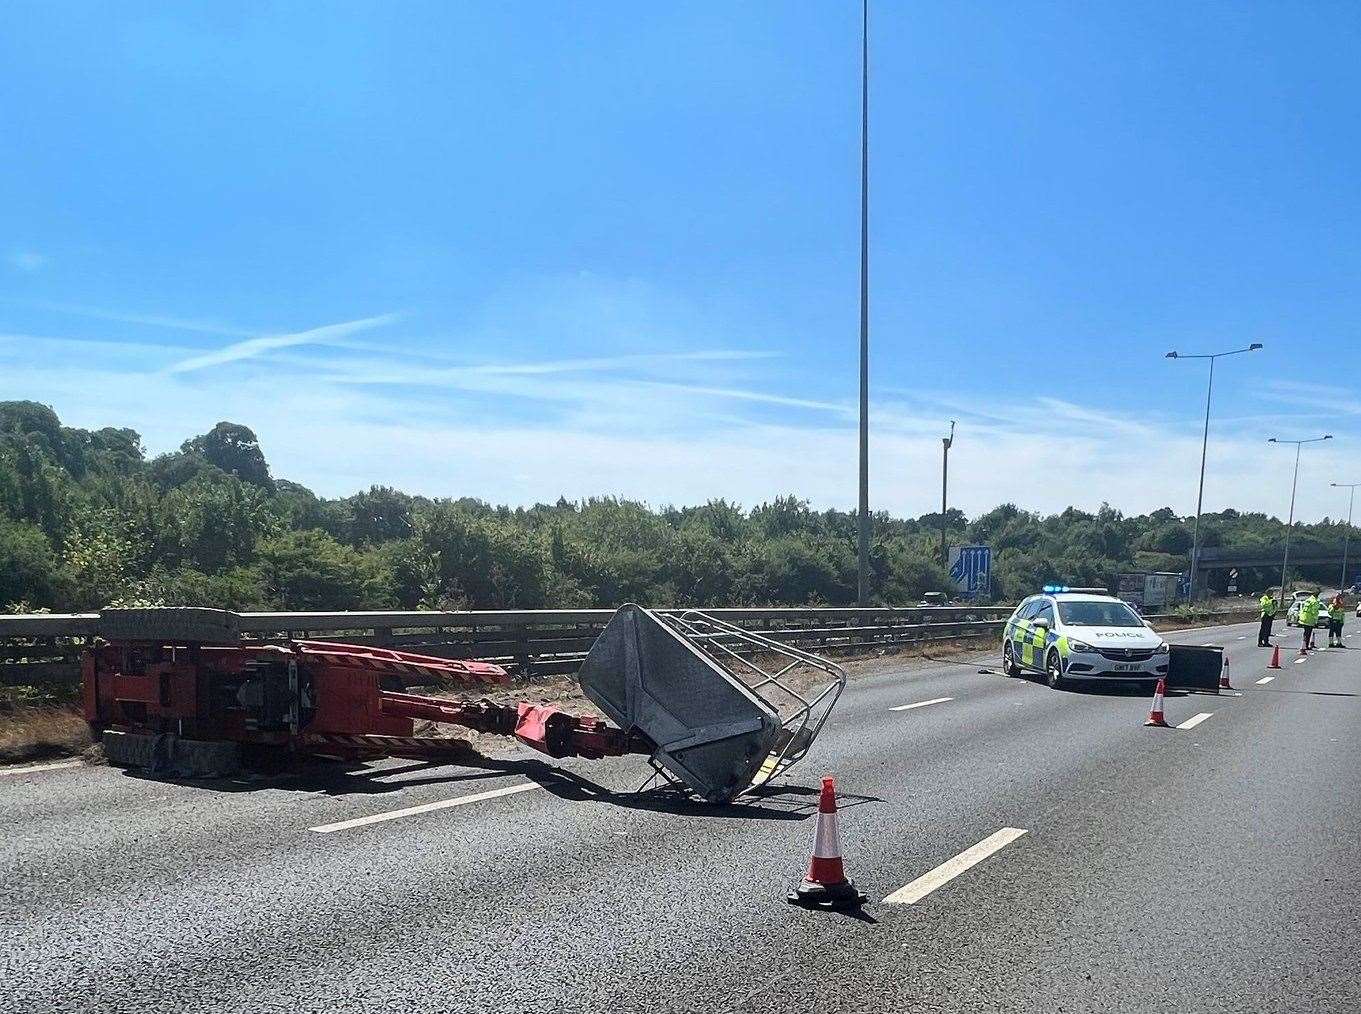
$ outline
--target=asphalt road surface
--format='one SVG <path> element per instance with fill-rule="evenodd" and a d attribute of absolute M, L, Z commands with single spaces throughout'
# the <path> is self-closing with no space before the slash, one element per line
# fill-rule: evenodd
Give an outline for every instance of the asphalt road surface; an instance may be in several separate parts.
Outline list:
<path fill-rule="evenodd" d="M 0 774 L 0 1008 L 10 1011 L 649 1011 L 1254 1011 L 1361 1012 L 1361 651 L 1324 651 L 1270 674 L 1251 625 L 1169 634 L 1173 640 L 1226 645 L 1238 696 L 1173 696 L 1166 709 L 1177 729 L 1146 729 L 1147 694 L 1056 692 L 1039 683 L 978 673 L 978 664 L 912 664 L 853 681 L 807 762 L 772 794 L 741 807 L 681 806 L 637 789 L 647 772 L 642 758 L 552 765 L 524 750 L 474 766 L 387 762 L 355 774 L 324 767 L 285 778 L 191 784 L 161 782 L 111 769 L 70 766 Z M 806 912 L 783 901 L 808 864 L 820 775 L 836 775 L 847 872 L 872 899 L 859 916 Z M 966 869 L 951 860 L 982 843 L 987 856 Z M 906 886 L 913 903 L 884 903 Z"/>

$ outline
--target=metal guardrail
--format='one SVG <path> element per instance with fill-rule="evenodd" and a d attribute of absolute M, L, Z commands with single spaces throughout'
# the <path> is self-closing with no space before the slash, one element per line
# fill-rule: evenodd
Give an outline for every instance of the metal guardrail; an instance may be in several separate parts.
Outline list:
<path fill-rule="evenodd" d="M 263 640 L 318 638 L 397 647 L 442 657 L 487 659 L 502 662 L 526 673 L 573 672 L 614 612 L 611 608 L 568 610 L 383 611 L 349 612 L 241 612 L 240 627 L 246 637 Z M 710 615 L 793 646 L 829 651 L 959 636 L 994 629 L 1012 610 L 1006 606 L 946 606 L 898 608 L 731 608 L 708 610 Z M 24 675 L 60 679 L 62 665 L 74 667 L 84 643 L 98 633 L 99 613 L 0 615 L 0 683 L 26 683 Z"/>
<path fill-rule="evenodd" d="M 390 646 L 445 658 L 477 658 L 499 662 L 527 676 L 574 672 L 615 610 L 607 609 L 572 610 L 384 611 L 352 612 L 260 612 L 239 614 L 243 635 L 264 641 L 314 638 Z M 706 613 L 789 646 L 825 653 L 857 653 L 881 647 L 994 635 L 1012 611 L 1012 606 L 932 606 L 928 607 L 721 608 Z M 78 678 L 78 658 L 86 642 L 98 633 L 99 613 L 0 615 L 0 685 L 70 688 Z M 1239 613 L 1204 613 L 1203 620 L 1228 619 Z M 1172 621 L 1191 618 L 1170 614 L 1146 619 Z"/>

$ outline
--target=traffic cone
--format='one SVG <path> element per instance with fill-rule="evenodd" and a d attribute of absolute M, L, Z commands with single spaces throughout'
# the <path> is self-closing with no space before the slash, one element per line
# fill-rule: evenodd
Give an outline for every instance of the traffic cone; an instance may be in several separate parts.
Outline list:
<path fill-rule="evenodd" d="M 1268 666 L 1269 669 L 1280 669 L 1282 668 L 1280 660 L 1280 646 L 1275 644 L 1270 664 Z"/>
<path fill-rule="evenodd" d="M 1156 686 L 1152 705 L 1149 717 L 1145 722 L 1146 726 L 1169 728 L 1164 716 L 1165 678 L 1159 678 Z"/>
<path fill-rule="evenodd" d="M 805 907 L 829 910 L 841 910 L 861 907 L 868 899 L 845 875 L 841 851 L 834 780 L 831 776 L 823 779 L 813 846 L 813 854 L 807 875 L 797 889 L 788 894 L 787 901 Z"/>
<path fill-rule="evenodd" d="M 1233 690 L 1230 681 L 1230 670 L 1229 661 L 1226 656 L 1223 661 L 1219 685 L 1219 690 Z"/>

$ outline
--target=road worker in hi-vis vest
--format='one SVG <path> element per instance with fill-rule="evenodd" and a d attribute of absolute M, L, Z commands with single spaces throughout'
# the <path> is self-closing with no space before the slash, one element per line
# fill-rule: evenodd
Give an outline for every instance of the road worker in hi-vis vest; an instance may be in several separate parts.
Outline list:
<path fill-rule="evenodd" d="M 1299 623 L 1303 631 L 1302 654 L 1314 649 L 1313 637 L 1315 628 L 1319 621 L 1322 605 L 1316 592 L 1311 592 L 1309 596 L 1302 604 L 1299 611 Z"/>
<path fill-rule="evenodd" d="M 1268 592 L 1264 592 L 1259 600 L 1260 612 L 1260 624 L 1258 640 L 1258 647 L 1271 647 L 1269 639 L 1271 635 L 1273 622 L 1277 607 L 1275 598 Z"/>
<path fill-rule="evenodd" d="M 1339 591 L 1329 603 L 1328 610 L 1329 647 L 1344 647 L 1342 636 L 1346 607 L 1343 594 Z"/>

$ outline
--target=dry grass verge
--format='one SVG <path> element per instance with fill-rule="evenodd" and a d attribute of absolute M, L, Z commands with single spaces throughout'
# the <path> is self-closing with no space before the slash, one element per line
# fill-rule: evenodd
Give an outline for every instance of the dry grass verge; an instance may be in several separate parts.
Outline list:
<path fill-rule="evenodd" d="M 83 717 L 73 710 L 64 708 L 19 708 L 10 711 L 0 712 L 0 763 L 10 763 L 60 756 L 78 755 L 93 745 L 89 728 Z"/>

